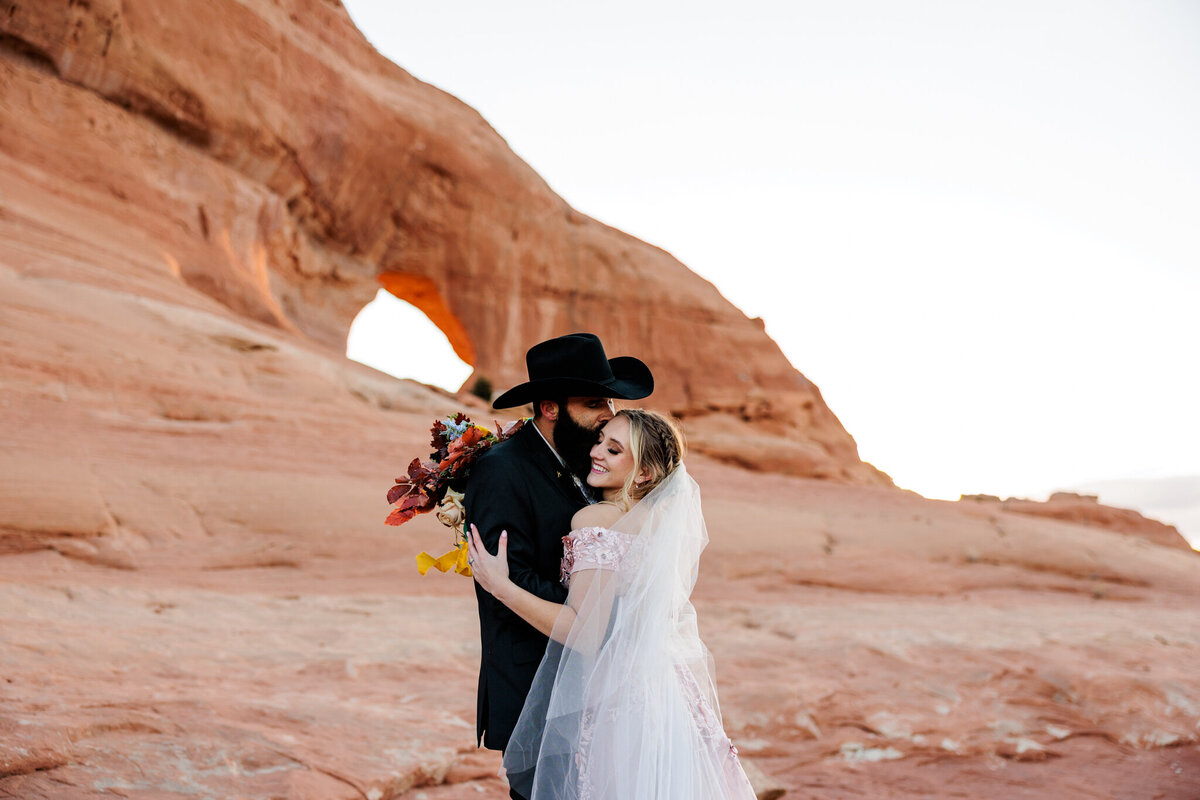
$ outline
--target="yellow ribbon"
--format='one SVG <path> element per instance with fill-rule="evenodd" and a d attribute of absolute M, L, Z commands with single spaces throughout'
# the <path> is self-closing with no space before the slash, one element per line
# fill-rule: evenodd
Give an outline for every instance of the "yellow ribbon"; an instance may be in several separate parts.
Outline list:
<path fill-rule="evenodd" d="M 444 573 L 452 570 L 457 573 L 469 577 L 473 576 L 467 560 L 468 556 L 467 542 L 462 541 L 458 546 L 440 556 L 435 557 L 425 552 L 419 553 L 416 557 L 417 567 L 420 575 L 424 576 L 431 567 L 435 568 Z"/>

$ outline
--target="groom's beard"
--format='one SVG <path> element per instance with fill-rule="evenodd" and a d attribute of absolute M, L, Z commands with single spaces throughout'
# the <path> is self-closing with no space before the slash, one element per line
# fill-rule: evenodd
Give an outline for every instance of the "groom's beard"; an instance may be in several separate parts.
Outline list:
<path fill-rule="evenodd" d="M 569 469 L 582 480 L 586 478 L 591 466 L 590 452 L 597 440 L 599 426 L 594 430 L 581 426 L 567 413 L 562 413 L 555 422 L 553 433 L 556 448 Z"/>

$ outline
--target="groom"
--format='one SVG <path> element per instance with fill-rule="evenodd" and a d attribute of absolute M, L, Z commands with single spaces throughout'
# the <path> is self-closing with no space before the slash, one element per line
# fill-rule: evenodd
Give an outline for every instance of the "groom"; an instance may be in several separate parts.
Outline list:
<path fill-rule="evenodd" d="M 644 363 L 633 357 L 607 358 L 599 338 L 589 333 L 575 333 L 538 343 L 526 353 L 529 380 L 500 395 L 492 404 L 496 410 L 532 404 L 535 416 L 515 436 L 487 450 L 473 466 L 465 496 L 466 519 L 477 527 L 488 550 L 496 554 L 501 531 L 508 531 L 507 553 L 511 580 L 535 595 L 561 604 L 566 598 L 566 590 L 559 581 L 563 538 L 576 511 L 593 500 L 584 481 L 590 467 L 590 453 L 601 426 L 614 416 L 612 398 L 641 399 L 653 391 L 653 376 Z M 505 750 L 549 640 L 476 584 L 482 646 L 477 705 L 477 736 L 488 749 Z"/>

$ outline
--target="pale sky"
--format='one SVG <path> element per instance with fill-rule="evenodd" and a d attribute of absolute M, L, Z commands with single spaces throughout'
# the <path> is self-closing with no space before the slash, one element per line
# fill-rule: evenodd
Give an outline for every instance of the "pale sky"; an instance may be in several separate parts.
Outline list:
<path fill-rule="evenodd" d="M 816 383 L 867 459 L 904 486 L 934 498 L 977 492 L 1042 498 L 1051 490 L 1106 485 L 1127 506 L 1140 504 L 1200 540 L 1200 381 L 1196 363 L 1200 283 L 1200 4 L 1193 2 L 879 2 L 609 3 L 346 0 L 353 19 L 380 51 L 408 71 L 471 104 L 574 208 L 667 250 L 711 282 L 749 316 L 758 316 L 795 366 Z M 410 363 L 384 369 L 453 388 L 469 370 L 445 377 Z M 355 338 L 393 342 L 359 324 Z M 370 362 L 369 344 L 355 342 L 351 355 Z"/>

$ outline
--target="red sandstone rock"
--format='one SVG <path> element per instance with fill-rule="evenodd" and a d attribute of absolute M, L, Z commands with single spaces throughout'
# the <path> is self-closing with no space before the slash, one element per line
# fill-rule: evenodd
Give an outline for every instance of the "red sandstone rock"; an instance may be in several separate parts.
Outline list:
<path fill-rule="evenodd" d="M 404 75 L 368 49 L 336 3 L 216 3 L 198 25 L 191 3 L 97 1 L 11 6 L 0 17 L 0 514 L 0 795 L 33 798 L 450 798 L 504 797 L 496 755 L 472 749 L 477 636 L 470 583 L 456 576 L 417 577 L 412 556 L 449 536 L 431 517 L 388 529 L 384 492 L 409 458 L 425 449 L 430 418 L 460 408 L 488 420 L 484 404 L 377 374 L 341 356 L 345 327 L 385 272 L 436 314 L 459 320 L 480 371 L 499 385 L 515 380 L 525 340 L 592 323 L 620 351 L 635 350 L 655 315 L 671 335 L 649 355 L 700 451 L 836 481 L 749 471 L 699 454 L 688 462 L 703 487 L 711 539 L 695 597 L 716 664 L 726 726 L 742 752 L 795 796 L 848 797 L 1195 797 L 1200 791 L 1196 558 L 1130 535 L 986 504 L 936 502 L 882 486 L 820 399 L 755 328 L 666 255 L 569 211 L 470 109 Z M 572 276 L 569 296 L 548 291 L 571 260 L 645 285 L 662 303 L 650 311 L 627 295 L 614 305 Z M 709 385 L 710 363 L 742 353 L 749 379 Z"/>
<path fill-rule="evenodd" d="M 1047 501 L 1041 502 L 1012 497 L 1002 501 L 998 497 L 987 495 L 970 495 L 962 497 L 963 501 L 999 504 L 1005 511 L 1067 521 L 1141 537 L 1160 545 L 1193 552 L 1191 546 L 1176 527 L 1148 518 L 1134 510 L 1118 508 L 1101 504 L 1096 495 L 1083 495 L 1071 492 L 1054 492 Z"/>
<path fill-rule="evenodd" d="M 652 403 L 661 408 L 748 424 L 755 436 L 784 439 L 773 451 L 773 468 L 856 483 L 891 485 L 886 476 L 860 461 L 855 443 L 824 403 L 815 387 L 793 368 L 764 330 L 666 252 L 575 212 L 526 165 L 473 109 L 414 78 L 373 51 L 339 5 L 313 0 L 209 3 L 201 25 L 187 0 L 95 1 L 86 4 L 16 5 L 0 18 L 4 41 L 4 151 L 42 187 L 86 187 L 81 203 L 129 222 L 153 252 L 150 265 L 239 314 L 342 350 L 350 321 L 381 285 L 427 312 L 474 371 L 499 388 L 524 380 L 524 350 L 549 336 L 586 328 L 600 334 L 613 354 L 637 352 L 660 379 Z M 698 450 L 752 464 L 761 446 L 733 444 L 700 422 L 694 439 Z"/>

